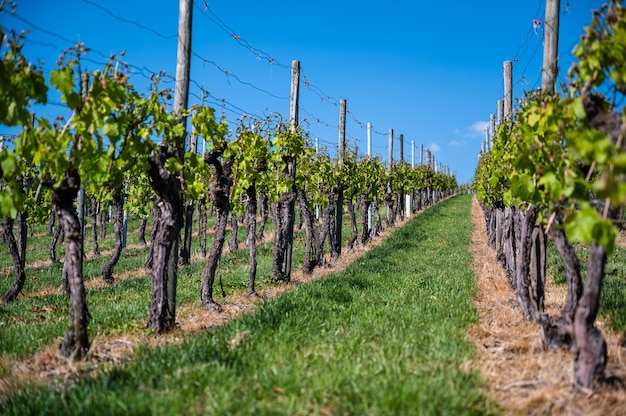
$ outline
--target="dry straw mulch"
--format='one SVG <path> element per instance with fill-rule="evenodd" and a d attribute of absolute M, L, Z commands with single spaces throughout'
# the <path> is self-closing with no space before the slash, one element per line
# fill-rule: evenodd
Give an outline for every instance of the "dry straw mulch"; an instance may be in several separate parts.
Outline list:
<path fill-rule="evenodd" d="M 488 245 L 484 217 L 478 202 L 474 199 L 472 209 L 473 234 L 470 250 L 473 257 L 472 266 L 477 277 L 479 290 L 475 302 L 480 314 L 480 323 L 469 330 L 468 335 L 477 348 L 477 354 L 471 366 L 478 369 L 487 383 L 487 394 L 498 402 L 508 415 L 532 415 L 626 415 L 626 389 L 606 387 L 595 393 L 576 391 L 573 382 L 573 354 L 567 351 L 542 351 L 538 345 L 538 326 L 524 320 L 515 295 L 509 286 L 505 272 L 494 260 L 494 252 Z M 601 322 L 596 323 L 605 336 L 608 346 L 607 372 L 617 376 L 626 382 L 626 346 L 619 336 L 608 332 Z M 547 281 L 545 307 L 550 316 L 559 316 L 566 297 L 566 287 L 554 285 Z"/>

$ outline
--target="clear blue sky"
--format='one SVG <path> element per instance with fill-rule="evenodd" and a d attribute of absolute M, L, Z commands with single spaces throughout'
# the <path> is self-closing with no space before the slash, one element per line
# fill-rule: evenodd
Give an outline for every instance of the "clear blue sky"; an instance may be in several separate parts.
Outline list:
<path fill-rule="evenodd" d="M 224 98 L 228 118 L 235 126 L 243 112 L 259 118 L 276 111 L 288 119 L 291 63 L 293 59 L 301 62 L 300 122 L 303 128 L 334 154 L 338 137 L 339 99 L 346 98 L 348 111 L 346 135 L 349 147 L 366 151 L 366 122 L 373 124 L 373 152 L 387 159 L 388 129 L 394 129 L 394 159 L 398 161 L 398 136 L 404 134 L 404 159 L 411 162 L 411 141 L 415 142 L 415 163 L 419 163 L 419 144 L 434 152 L 437 162 L 450 166 L 460 183 L 471 181 L 490 114 L 497 112 L 497 101 L 503 97 L 502 62 L 513 60 L 514 98 L 520 98 L 528 91 L 540 86 L 543 27 L 533 30 L 533 19 L 544 20 L 545 0 L 427 1 L 304 1 L 196 0 L 193 12 L 191 87 L 190 105 L 199 101 L 202 87 L 211 93 L 210 104 L 219 109 Z M 131 65 L 133 83 L 142 91 L 147 91 L 149 73 L 162 71 L 174 76 L 177 50 L 178 1 L 174 0 L 17 0 L 16 15 L 0 14 L 2 28 L 29 31 L 24 52 L 34 63 L 42 60 L 45 71 L 52 70 L 61 51 L 79 40 L 92 50 L 83 66 L 91 70 L 101 67 L 107 56 L 125 51 L 124 60 Z M 599 0 L 562 1 L 559 51 L 561 74 L 565 74 L 572 62 L 572 50 L 592 16 L 590 12 L 603 4 Z M 63 110 L 53 99 L 51 104 L 36 111 L 52 119 Z M 0 133 L 11 131 L 0 125 Z M 173 82 L 163 84 L 173 88 Z"/>

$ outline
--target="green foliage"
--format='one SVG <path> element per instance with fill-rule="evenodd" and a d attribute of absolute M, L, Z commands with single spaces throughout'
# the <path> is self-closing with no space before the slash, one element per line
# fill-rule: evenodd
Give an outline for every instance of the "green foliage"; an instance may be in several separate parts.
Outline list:
<path fill-rule="evenodd" d="M 522 104 L 516 121 L 501 125 L 493 142 L 493 148 L 480 158 L 473 185 L 483 203 L 496 206 L 533 204 L 540 208 L 545 219 L 557 210 L 565 216 L 565 229 L 570 239 L 587 243 L 597 241 L 611 252 L 617 235 L 617 230 L 608 217 L 608 206 L 621 207 L 626 204 L 626 155 L 623 151 L 626 126 L 626 109 L 617 107 L 626 94 L 626 60 L 623 52 L 626 45 L 626 13 L 621 3 L 613 1 L 603 7 L 594 17 L 574 52 L 578 60 L 568 74 L 569 89 L 564 95 L 535 93 L 528 95 Z M 607 100 L 601 91 L 612 93 L 612 102 Z"/>

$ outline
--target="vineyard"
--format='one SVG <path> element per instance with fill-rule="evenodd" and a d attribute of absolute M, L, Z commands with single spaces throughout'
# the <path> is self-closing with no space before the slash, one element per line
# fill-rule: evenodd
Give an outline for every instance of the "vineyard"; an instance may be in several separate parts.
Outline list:
<path fill-rule="evenodd" d="M 577 58 L 559 92 L 550 76 L 541 89 L 528 92 L 513 115 L 510 98 L 479 158 L 472 186 L 460 186 L 448 167 L 438 167 L 428 149 L 424 164 L 392 159 L 393 129 L 389 133 L 388 160 L 345 144 L 346 102 L 340 101 L 339 143 L 335 152 L 319 148 L 298 120 L 299 62 L 293 60 L 290 118 L 274 112 L 262 119 L 243 114 L 235 125 L 206 102 L 188 105 L 186 94 L 163 87 L 163 74 L 152 75 L 148 92 L 134 87 L 128 65 L 113 54 L 99 70 L 86 70 L 83 63 L 90 50 L 80 43 L 63 51 L 54 70 L 42 71 L 22 53 L 28 34 L 0 31 L 3 40 L 0 67 L 0 125 L 19 130 L 0 148 L 0 213 L 2 217 L 0 336 L 0 405 L 8 414 L 71 413 L 151 414 L 169 412 L 199 414 L 406 414 L 420 408 L 420 413 L 497 414 L 504 412 L 598 411 L 617 415 L 625 404 L 622 357 L 625 342 L 623 252 L 620 233 L 626 226 L 625 94 L 626 11 L 620 1 L 612 1 L 596 12 L 574 52 Z M 569 375 L 556 365 L 540 375 L 525 373 L 522 381 L 488 373 L 508 360 L 497 353 L 510 352 L 538 362 L 556 354 L 569 360 Z M 68 116 L 48 118 L 35 110 L 57 94 Z M 516 350 L 515 333 L 499 332 L 508 325 L 523 328 L 535 341 Z M 536 398 L 555 373 L 568 386 L 549 397 Z M 484 323 L 485 315 L 511 309 L 499 327 Z M 484 228 L 486 247 L 478 248 L 476 233 Z M 532 399 L 507 405 L 510 393 Z M 489 302 L 489 286 L 502 298 Z M 12 6 L 0 1 L 0 15 Z"/>
<path fill-rule="evenodd" d="M 574 353 L 575 385 L 591 391 L 600 384 L 622 383 L 605 373 L 607 350 L 605 339 L 595 325 L 600 306 L 600 295 L 606 273 L 607 256 L 613 252 L 624 217 L 624 134 L 626 130 L 626 114 L 623 105 L 626 83 L 624 62 L 622 58 L 626 36 L 626 19 L 621 1 L 607 5 L 597 13 L 574 52 L 579 60 L 569 71 L 567 89 L 563 95 L 546 90 L 530 93 L 522 104 L 517 116 L 501 124 L 493 141 L 493 148 L 482 157 L 476 172 L 475 186 L 483 203 L 490 241 L 496 252 L 496 259 L 508 272 L 511 288 L 515 291 L 525 319 L 538 322 L 540 329 L 540 344 L 545 349 L 571 349 Z M 544 314 L 546 270 L 546 251 L 548 236 L 555 244 L 563 263 L 568 287 L 567 299 L 559 317 Z M 587 276 L 583 279 L 580 255 L 574 247 L 580 243 L 589 245 L 586 264 Z"/>

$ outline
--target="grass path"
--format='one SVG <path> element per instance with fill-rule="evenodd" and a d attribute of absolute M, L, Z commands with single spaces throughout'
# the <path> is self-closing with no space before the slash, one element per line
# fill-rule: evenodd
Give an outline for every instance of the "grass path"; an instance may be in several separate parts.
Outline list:
<path fill-rule="evenodd" d="M 497 414 L 497 406 L 480 392 L 485 388 L 470 364 L 476 352 L 466 337 L 467 329 L 478 321 L 478 315 L 472 302 L 476 289 L 468 251 L 471 233 L 469 196 L 461 196 L 432 207 L 394 231 L 384 242 L 354 261 L 344 270 L 299 286 L 272 301 L 261 301 L 253 311 L 217 328 L 205 329 L 179 343 L 139 349 L 131 360 L 96 376 L 49 386 L 34 386 L 0 404 L 2 414 L 247 414 Z"/>

